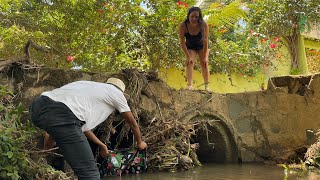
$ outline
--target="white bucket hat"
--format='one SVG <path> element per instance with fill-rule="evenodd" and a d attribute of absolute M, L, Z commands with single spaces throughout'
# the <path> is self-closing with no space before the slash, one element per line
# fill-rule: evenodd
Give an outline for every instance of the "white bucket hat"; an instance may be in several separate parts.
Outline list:
<path fill-rule="evenodd" d="M 109 84 L 111 84 L 117 87 L 118 88 L 123 92 L 125 91 L 125 85 L 122 80 L 121 80 L 117 78 L 109 78 L 106 83 Z"/>

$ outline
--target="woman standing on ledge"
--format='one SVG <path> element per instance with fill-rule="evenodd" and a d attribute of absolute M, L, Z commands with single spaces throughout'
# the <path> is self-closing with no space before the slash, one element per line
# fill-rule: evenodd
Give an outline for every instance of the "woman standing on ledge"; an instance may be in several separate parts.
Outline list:
<path fill-rule="evenodd" d="M 209 55 L 208 43 L 208 39 L 209 29 L 207 23 L 203 19 L 201 9 L 198 7 L 191 7 L 188 11 L 186 20 L 181 23 L 179 27 L 179 33 L 180 45 L 185 55 L 186 59 L 185 63 L 186 65 L 187 87 L 188 91 L 193 89 L 192 83 L 192 79 L 195 59 L 196 55 L 198 54 L 200 62 L 202 74 L 204 80 L 205 90 L 209 91 L 208 82 L 209 84 L 208 54 Z"/>

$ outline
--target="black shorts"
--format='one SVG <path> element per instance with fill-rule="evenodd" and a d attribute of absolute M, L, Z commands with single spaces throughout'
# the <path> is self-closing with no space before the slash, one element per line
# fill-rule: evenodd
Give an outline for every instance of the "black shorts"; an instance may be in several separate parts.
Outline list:
<path fill-rule="evenodd" d="M 188 51 L 190 48 L 190 50 L 194 50 L 198 52 L 198 51 L 203 49 L 203 45 L 200 45 L 196 46 L 187 46 Z"/>

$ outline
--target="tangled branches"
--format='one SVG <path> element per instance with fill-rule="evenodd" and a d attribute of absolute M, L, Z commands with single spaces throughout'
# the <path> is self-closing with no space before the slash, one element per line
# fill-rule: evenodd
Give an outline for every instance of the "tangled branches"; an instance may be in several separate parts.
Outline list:
<path fill-rule="evenodd" d="M 165 109 L 161 109 L 159 102 L 156 102 L 160 116 L 161 117 L 156 117 L 151 120 L 146 120 L 149 122 L 140 122 L 139 113 L 139 107 L 142 92 L 149 90 L 148 85 L 148 80 L 157 78 L 154 74 L 151 75 L 147 73 L 136 70 L 127 70 L 129 69 L 123 71 L 129 81 L 128 90 L 129 94 L 127 95 L 131 110 L 140 125 L 145 125 L 141 129 L 143 136 L 143 140 L 147 142 L 148 146 L 148 164 L 149 170 L 161 170 L 174 171 L 178 169 L 190 169 L 194 166 L 200 166 L 201 164 L 198 159 L 196 152 L 197 148 L 199 148 L 199 144 L 192 143 L 194 135 L 196 136 L 197 131 L 201 129 L 208 132 L 207 126 L 214 122 L 213 120 L 206 120 L 188 119 L 189 115 L 197 112 L 198 109 L 213 99 L 211 97 L 202 104 L 177 115 L 173 117 L 167 118 L 162 115 L 161 111 L 166 111 Z M 123 125 L 121 129 L 117 134 L 116 144 L 115 147 L 119 149 L 119 145 L 125 138 L 129 139 L 130 128 L 122 122 L 121 117 L 114 114 L 109 117 L 109 120 L 102 124 L 98 131 L 102 133 L 99 138 L 103 141 L 110 143 L 109 139 L 116 130 L 116 126 Z M 156 101 L 158 99 L 152 98 Z M 111 122 L 117 122 L 112 124 Z"/>
<path fill-rule="evenodd" d="M 207 127 L 211 125 L 215 120 L 203 120 L 193 119 L 189 120 L 185 118 L 188 114 L 197 112 L 196 110 L 211 100 L 211 97 L 208 101 L 201 105 L 178 115 L 175 117 L 168 119 L 153 119 L 147 128 L 145 133 L 146 141 L 149 145 L 150 159 L 150 165 L 151 169 L 156 169 L 174 171 L 177 169 L 189 169 L 195 166 L 200 166 L 201 164 L 198 159 L 196 151 L 199 147 L 198 143 L 192 144 L 192 137 L 196 135 L 197 131 L 201 129 L 205 130 L 207 132 L 209 131 Z"/>
<path fill-rule="evenodd" d="M 189 169 L 194 166 L 201 165 L 196 154 L 197 144 L 191 144 L 192 136 L 196 135 L 197 130 L 201 128 L 205 129 L 206 125 L 210 125 L 209 121 L 199 120 L 187 120 L 186 116 L 191 113 L 195 113 L 197 109 L 204 105 L 206 103 L 177 115 L 176 117 L 168 118 L 163 117 L 155 118 L 142 129 L 143 136 L 148 145 L 149 163 L 149 169 L 154 170 L 166 170 L 173 171 L 177 169 Z M 138 120 L 137 108 L 139 104 L 141 92 L 144 88 L 148 86 L 148 78 L 150 78 L 147 73 L 142 73 L 135 70 L 126 70 L 125 72 L 129 80 L 130 94 L 130 101 L 131 109 Z M 156 102 L 159 111 L 161 111 L 160 105 Z M 210 98 L 207 102 L 211 100 Z"/>
<path fill-rule="evenodd" d="M 318 140 L 313 144 L 309 147 L 305 155 L 305 164 L 309 166 L 311 166 L 320 167 L 320 128 L 317 133 L 314 134 L 318 136 Z"/>
<path fill-rule="evenodd" d="M 293 170 L 293 172 L 297 172 L 302 175 L 303 175 L 310 170 L 312 171 L 310 172 L 314 171 L 318 174 L 319 174 L 320 162 L 320 129 L 315 133 L 314 133 L 318 138 L 316 142 L 310 146 L 305 154 L 304 158 L 304 162 L 302 159 L 301 162 L 297 164 L 295 163 L 287 165 L 281 164 L 279 165 L 281 166 L 285 169 L 285 173 L 286 177 L 289 171 Z"/>

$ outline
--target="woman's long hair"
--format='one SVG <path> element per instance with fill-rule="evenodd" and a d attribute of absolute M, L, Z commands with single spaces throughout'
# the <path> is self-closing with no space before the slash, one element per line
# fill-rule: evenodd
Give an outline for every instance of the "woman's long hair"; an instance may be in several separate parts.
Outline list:
<path fill-rule="evenodd" d="M 192 6 L 194 7 L 189 8 L 188 11 L 187 16 L 185 21 L 186 27 L 189 22 L 190 24 L 189 18 L 190 14 L 195 11 L 198 11 L 199 13 L 199 17 L 198 22 L 200 26 L 200 30 L 202 35 L 202 42 L 204 39 L 204 22 L 201 9 L 198 7 Z"/>

